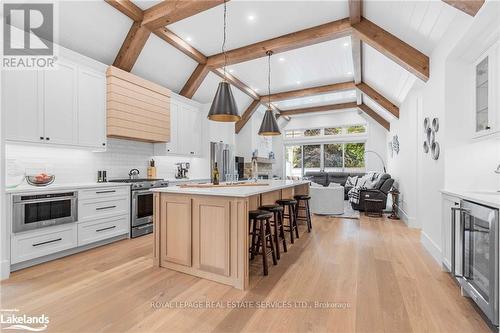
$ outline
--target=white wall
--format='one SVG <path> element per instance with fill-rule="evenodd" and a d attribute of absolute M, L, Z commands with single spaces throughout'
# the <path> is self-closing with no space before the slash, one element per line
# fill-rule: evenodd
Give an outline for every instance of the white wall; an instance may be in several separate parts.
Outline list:
<path fill-rule="evenodd" d="M 484 40 L 489 29 L 476 29 L 476 35 L 471 37 L 460 50 L 456 49 L 468 32 L 483 24 L 485 20 L 491 21 L 491 27 L 498 26 L 499 4 L 491 1 L 486 3 L 474 19 L 466 15 L 457 15 L 440 42 L 430 56 L 430 79 L 425 83 L 413 87 L 400 109 L 401 118 L 391 122 L 391 134 L 398 134 L 401 147 L 400 156 L 389 159 L 391 173 L 398 180 L 402 193 L 402 208 L 409 217 L 411 226 L 422 227 L 421 239 L 425 248 L 440 262 L 442 241 L 441 222 L 441 190 L 445 188 L 460 189 L 488 188 L 498 186 L 498 181 L 492 171 L 500 161 L 500 140 L 473 141 L 467 128 L 471 121 L 465 116 L 471 112 L 471 93 L 472 83 L 464 74 L 466 70 L 457 58 L 479 46 L 473 44 Z M 437 134 L 437 140 L 441 146 L 441 156 L 436 162 L 429 154 L 424 154 L 422 146 L 424 140 L 423 121 L 424 117 L 439 118 L 440 128 Z"/>
<path fill-rule="evenodd" d="M 263 107 L 259 107 L 254 113 L 250 119 L 236 136 L 236 155 L 244 157 L 246 163 L 251 161 L 253 151 L 258 150 L 258 156 L 261 157 L 268 158 L 269 152 L 273 151 L 273 138 L 260 136 L 258 134 L 263 118 L 265 110 Z"/>
<path fill-rule="evenodd" d="M 314 128 L 317 127 L 343 126 L 359 124 L 366 124 L 368 128 L 368 136 L 365 145 L 365 149 L 377 152 L 382 158 L 386 166 L 387 164 L 387 130 L 380 125 L 375 121 L 369 117 L 359 113 L 355 110 L 347 110 L 334 112 L 295 116 L 291 118 L 290 122 L 285 126 L 285 130 Z M 382 171 L 383 167 L 379 159 L 376 155 L 368 153 L 366 156 L 366 171 Z"/>

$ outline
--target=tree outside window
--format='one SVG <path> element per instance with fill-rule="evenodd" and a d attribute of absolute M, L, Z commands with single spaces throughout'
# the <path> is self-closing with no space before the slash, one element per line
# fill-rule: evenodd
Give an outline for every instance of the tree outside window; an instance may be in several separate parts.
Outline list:
<path fill-rule="evenodd" d="M 321 130 L 319 129 L 309 129 L 304 131 L 304 136 L 309 137 L 315 136 L 319 136 L 321 134 Z"/>
<path fill-rule="evenodd" d="M 366 126 L 364 125 L 353 125 L 355 126 L 351 126 L 347 127 L 347 132 L 348 134 L 352 134 L 365 133 L 366 131 Z"/>
<path fill-rule="evenodd" d="M 365 161 L 364 157 L 365 153 L 365 143 L 346 143 L 344 150 L 344 164 L 345 168 L 365 168 Z"/>
<path fill-rule="evenodd" d="M 342 127 L 336 127 L 334 128 L 325 128 L 324 131 L 324 135 L 338 135 L 342 134 Z"/>
<path fill-rule="evenodd" d="M 324 144 L 324 167 L 325 171 L 341 171 L 343 167 L 343 144 Z"/>

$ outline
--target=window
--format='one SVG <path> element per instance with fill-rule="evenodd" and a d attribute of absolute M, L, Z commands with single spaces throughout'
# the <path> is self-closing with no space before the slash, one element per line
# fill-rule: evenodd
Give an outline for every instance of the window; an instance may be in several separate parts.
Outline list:
<path fill-rule="evenodd" d="M 304 172 L 315 171 L 320 171 L 321 167 L 321 146 L 323 145 L 304 145 L 303 148 L 303 164 Z"/>
<path fill-rule="evenodd" d="M 315 171 L 338 172 L 348 171 L 353 172 L 365 172 L 365 143 L 359 143 L 348 142 L 344 143 L 332 143 L 305 145 L 286 146 L 285 163 L 286 161 L 286 176 L 302 176 L 309 172 Z"/>
<path fill-rule="evenodd" d="M 286 146 L 285 156 L 286 174 L 288 176 L 295 176 L 299 177 L 302 176 L 302 146 Z"/>
<path fill-rule="evenodd" d="M 285 132 L 285 137 L 288 138 L 293 138 L 302 137 L 304 135 L 304 131 L 302 130 L 290 130 Z"/>
<path fill-rule="evenodd" d="M 343 144 L 324 144 L 324 170 L 328 172 L 337 171 L 342 171 L 343 167 Z"/>
<path fill-rule="evenodd" d="M 347 134 L 352 134 L 365 133 L 366 131 L 366 126 L 364 125 L 354 125 L 356 126 L 351 126 L 347 127 Z"/>
<path fill-rule="evenodd" d="M 321 133 L 321 129 L 309 129 L 304 131 L 304 136 L 308 137 L 315 136 L 319 136 Z"/>
<path fill-rule="evenodd" d="M 324 135 L 338 135 L 342 134 L 342 127 L 336 127 L 334 128 L 325 128 L 324 131 Z"/>

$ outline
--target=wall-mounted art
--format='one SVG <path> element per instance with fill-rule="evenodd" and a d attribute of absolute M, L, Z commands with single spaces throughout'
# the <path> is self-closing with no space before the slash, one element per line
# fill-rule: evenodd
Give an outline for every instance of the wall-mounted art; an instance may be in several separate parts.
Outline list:
<path fill-rule="evenodd" d="M 440 145 L 438 144 L 436 135 L 439 130 L 439 118 L 433 118 L 432 121 L 427 116 L 424 120 L 424 135 L 425 139 L 423 145 L 423 149 L 425 154 L 430 153 L 432 159 L 438 160 L 440 153 Z"/>
<path fill-rule="evenodd" d="M 394 135 L 392 141 L 392 147 L 393 151 L 397 154 L 399 154 L 400 148 L 399 139 L 397 135 Z"/>

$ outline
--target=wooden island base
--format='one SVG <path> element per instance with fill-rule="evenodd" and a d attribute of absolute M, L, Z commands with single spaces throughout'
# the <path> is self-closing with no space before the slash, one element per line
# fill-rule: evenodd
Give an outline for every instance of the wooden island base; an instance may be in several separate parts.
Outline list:
<path fill-rule="evenodd" d="M 248 287 L 249 279 L 249 267 L 248 214 L 249 210 L 257 209 L 260 205 L 273 203 L 277 200 L 283 198 L 292 198 L 297 194 L 309 194 L 309 183 L 302 183 L 294 186 L 244 197 L 154 192 L 154 262 L 157 267 L 163 267 L 228 285 L 243 290 Z"/>

